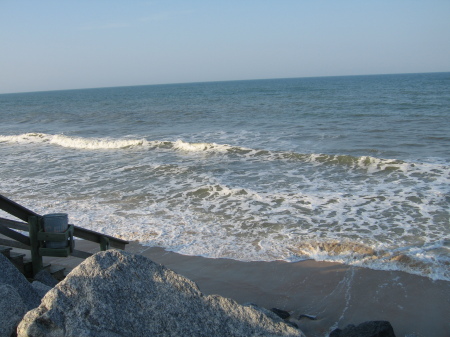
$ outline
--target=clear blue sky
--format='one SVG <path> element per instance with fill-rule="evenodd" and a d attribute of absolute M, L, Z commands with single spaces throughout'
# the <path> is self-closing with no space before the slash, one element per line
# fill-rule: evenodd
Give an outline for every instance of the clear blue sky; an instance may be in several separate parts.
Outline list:
<path fill-rule="evenodd" d="M 189 1 L 174 0 L 148 1 L 140 0 L 126 1 L 106 0 L 40 1 L 0 0 L 0 93 L 168 83 L 316 76 L 450 71 L 450 0 L 263 0 Z"/>

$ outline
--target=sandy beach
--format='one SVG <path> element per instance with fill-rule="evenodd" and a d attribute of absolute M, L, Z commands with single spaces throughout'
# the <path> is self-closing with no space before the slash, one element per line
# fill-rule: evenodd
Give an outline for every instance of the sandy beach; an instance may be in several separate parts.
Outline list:
<path fill-rule="evenodd" d="M 337 327 L 342 328 L 349 324 L 357 324 L 370 320 L 387 320 L 391 323 L 397 336 L 449 337 L 450 333 L 450 282 L 438 281 L 397 271 L 379 271 L 348 266 L 335 263 L 318 262 L 311 260 L 293 263 L 279 261 L 271 262 L 243 262 L 227 259 L 212 259 L 190 256 L 185 256 L 154 247 L 145 247 L 133 242 L 127 246 L 126 251 L 141 254 L 195 281 L 204 294 L 216 294 L 233 299 L 242 304 L 250 302 L 268 308 L 274 307 L 291 312 L 291 321 L 297 323 L 307 336 L 327 336 L 330 331 Z M 45 258 L 46 262 L 73 268 L 83 260 L 73 258 Z M 77 249 L 93 252 L 98 251 L 98 245 L 77 239 Z M 298 319 L 300 315 L 315 315 L 316 321 L 305 318 Z"/>

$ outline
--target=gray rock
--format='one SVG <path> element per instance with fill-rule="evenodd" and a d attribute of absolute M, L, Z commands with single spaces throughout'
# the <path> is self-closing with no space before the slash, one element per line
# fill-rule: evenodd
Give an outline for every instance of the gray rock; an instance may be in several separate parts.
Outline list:
<path fill-rule="evenodd" d="M 10 285 L 6 284 L 0 284 L 0 337 L 10 337 L 14 332 L 17 326 L 27 311 L 27 308 L 16 289 Z"/>
<path fill-rule="evenodd" d="M 353 325 L 349 325 L 343 329 L 335 329 L 330 333 L 330 337 L 395 337 L 394 331 L 391 325 L 388 321 L 370 321 L 359 324 L 358 326 Z"/>
<path fill-rule="evenodd" d="M 340 335 L 342 331 L 342 329 L 336 328 L 338 329 L 334 329 L 329 335 L 329 337 L 340 337 Z"/>
<path fill-rule="evenodd" d="M 46 294 L 39 307 L 27 313 L 17 329 L 18 337 L 31 336 L 36 337 L 43 336 L 186 336 L 304 336 L 301 331 L 285 324 L 282 319 L 271 313 L 274 317 L 270 318 L 259 310 L 239 305 L 235 301 L 215 295 L 206 296 L 202 294 L 194 282 L 142 256 L 115 250 L 109 250 L 105 252 L 100 252 L 89 258 L 72 271 L 64 280 Z"/>
<path fill-rule="evenodd" d="M 33 281 L 31 285 L 38 294 L 41 299 L 45 296 L 48 291 L 52 289 L 53 288 L 49 286 L 38 281 Z"/>
<path fill-rule="evenodd" d="M 38 281 L 52 288 L 57 285 L 58 282 L 47 270 L 43 269 L 37 273 L 34 277 L 34 281 Z"/>
<path fill-rule="evenodd" d="M 313 315 L 305 314 L 301 314 L 300 316 L 299 314 L 298 320 L 300 320 L 304 318 L 311 320 L 317 320 L 317 316 Z"/>
<path fill-rule="evenodd" d="M 28 310 L 34 309 L 39 306 L 40 302 L 40 298 L 34 289 L 28 281 L 24 276 L 3 254 L 0 254 L 0 283 L 11 285 L 12 287 L 16 289 L 22 300 L 25 304 Z"/>
<path fill-rule="evenodd" d="M 253 303 L 243 303 L 245 304 L 241 304 L 245 307 L 249 307 L 253 309 L 261 312 L 266 316 L 267 316 L 273 320 L 277 321 L 281 320 L 280 319 L 279 315 L 278 315 L 272 311 L 267 309 L 263 307 L 261 307 Z"/>
<path fill-rule="evenodd" d="M 290 317 L 290 313 L 284 310 L 276 308 L 271 308 L 273 309 L 269 309 L 276 314 L 281 318 L 284 319 L 288 319 Z"/>

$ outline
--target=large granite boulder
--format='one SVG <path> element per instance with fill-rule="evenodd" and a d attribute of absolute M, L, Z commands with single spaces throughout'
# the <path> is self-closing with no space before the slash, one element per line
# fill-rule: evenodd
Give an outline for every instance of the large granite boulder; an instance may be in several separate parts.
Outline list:
<path fill-rule="evenodd" d="M 17 329 L 18 336 L 96 336 L 100 337 L 131 336 L 303 336 L 301 331 L 286 324 L 281 318 L 269 317 L 261 311 L 251 307 L 242 306 L 232 300 L 215 295 L 206 296 L 201 293 L 195 283 L 176 273 L 142 256 L 115 250 L 98 253 L 86 260 L 76 268 L 61 282 L 46 294 L 39 307 L 27 313 Z"/>
<path fill-rule="evenodd" d="M 9 260 L 9 259 L 2 254 L 0 254 L 0 284 L 7 284 L 15 288 L 26 308 L 29 310 L 33 309 L 39 306 L 40 302 L 40 297 L 35 290 L 24 276 Z"/>
<path fill-rule="evenodd" d="M 10 337 L 14 332 L 17 326 L 27 311 L 27 308 L 19 294 L 16 289 L 12 286 L 8 284 L 0 284 L 0 337 Z"/>
<path fill-rule="evenodd" d="M 33 288 L 37 293 L 41 299 L 46 295 L 46 293 L 52 289 L 53 288 L 39 281 L 33 281 L 31 284 Z"/>
<path fill-rule="evenodd" d="M 53 277 L 46 269 L 43 269 L 37 273 L 34 277 L 33 279 L 36 281 L 38 281 L 43 284 L 53 288 L 53 287 L 57 285 L 58 281 L 54 278 Z"/>
<path fill-rule="evenodd" d="M 353 325 L 349 325 L 343 329 L 336 329 L 331 332 L 330 337 L 395 337 L 394 331 L 391 325 L 388 321 L 370 321 L 359 324 L 358 326 Z"/>

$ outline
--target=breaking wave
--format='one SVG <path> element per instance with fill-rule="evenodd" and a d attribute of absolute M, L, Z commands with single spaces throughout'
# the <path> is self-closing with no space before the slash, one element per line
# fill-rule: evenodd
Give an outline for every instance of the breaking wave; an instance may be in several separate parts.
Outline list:
<path fill-rule="evenodd" d="M 111 139 L 93 138 L 71 137 L 63 135 L 53 135 L 42 133 L 28 133 L 24 134 L 7 136 L 0 136 L 0 142 L 30 144 L 42 143 L 56 145 L 63 147 L 75 149 L 97 150 L 114 149 L 123 149 L 127 148 L 147 145 L 147 141 L 144 139 L 123 139 L 115 140 Z"/>
<path fill-rule="evenodd" d="M 293 152 L 274 151 L 258 149 L 253 149 L 244 147 L 204 142 L 186 142 L 181 140 L 171 141 L 161 141 L 157 140 L 149 141 L 144 138 L 140 139 L 129 139 L 93 138 L 75 137 L 58 134 L 54 135 L 42 133 L 26 133 L 17 135 L 0 135 L 0 143 L 33 144 L 48 144 L 68 148 L 82 150 L 115 150 L 138 149 L 148 150 L 159 149 L 176 151 L 182 153 L 201 153 L 211 155 L 217 154 L 234 156 L 264 160 L 279 160 L 296 161 L 308 163 L 315 165 L 335 166 L 346 167 L 350 169 L 366 169 L 369 173 L 377 171 L 404 171 L 411 165 L 400 160 L 392 159 L 384 159 L 367 156 L 363 156 L 357 157 L 349 155 L 309 154 L 304 154 Z"/>

